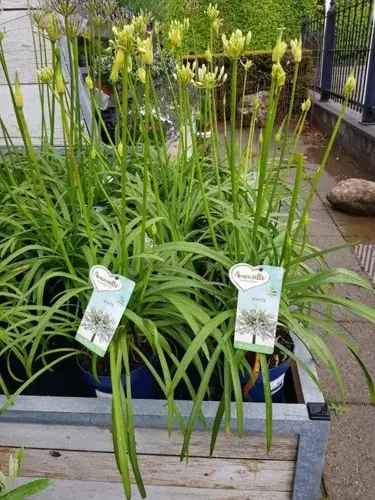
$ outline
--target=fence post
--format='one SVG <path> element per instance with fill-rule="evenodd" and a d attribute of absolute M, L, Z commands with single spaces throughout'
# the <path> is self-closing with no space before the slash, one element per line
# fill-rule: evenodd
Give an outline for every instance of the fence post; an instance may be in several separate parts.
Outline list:
<path fill-rule="evenodd" d="M 327 13 L 326 18 L 324 38 L 324 43 L 322 64 L 321 87 L 321 96 L 320 100 L 325 102 L 329 100 L 332 80 L 333 62 L 334 37 L 335 25 L 335 1 L 331 0 Z"/>
<path fill-rule="evenodd" d="M 372 18 L 372 33 L 368 64 L 367 80 L 365 94 L 364 104 L 362 118 L 362 123 L 367 124 L 375 124 L 375 9 Z"/>

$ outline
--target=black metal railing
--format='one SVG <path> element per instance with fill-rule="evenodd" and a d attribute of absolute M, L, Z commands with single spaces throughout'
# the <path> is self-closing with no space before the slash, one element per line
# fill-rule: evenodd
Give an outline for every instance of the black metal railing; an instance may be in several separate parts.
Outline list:
<path fill-rule="evenodd" d="M 313 84 L 314 88 L 320 91 L 321 87 L 321 71 L 323 52 L 323 47 L 325 23 L 325 11 L 321 7 L 314 15 L 305 20 L 302 26 L 303 46 L 311 51 L 313 62 L 314 75 Z"/>
<path fill-rule="evenodd" d="M 349 101 L 349 108 L 362 113 L 362 122 L 367 123 L 375 123 L 375 37 L 373 33 L 374 29 L 374 0 L 331 0 L 327 14 L 323 9 L 317 12 L 303 23 L 303 38 L 305 47 L 315 51 L 316 73 L 315 88 L 320 91 L 322 102 L 331 99 L 338 102 L 344 102 L 344 85 L 349 74 L 353 69 L 357 83 L 355 91 Z"/>

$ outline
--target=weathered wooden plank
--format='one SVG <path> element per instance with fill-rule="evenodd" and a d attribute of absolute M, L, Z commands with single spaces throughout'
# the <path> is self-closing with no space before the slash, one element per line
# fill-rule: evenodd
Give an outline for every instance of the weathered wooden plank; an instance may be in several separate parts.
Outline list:
<path fill-rule="evenodd" d="M 292 491 L 295 466 L 295 462 L 263 460 L 190 458 L 188 464 L 179 461 L 178 457 L 145 455 L 138 455 L 139 463 L 145 484 L 149 485 L 234 490 L 282 491 L 287 492 Z M 121 482 L 113 453 L 61 451 L 58 455 L 47 450 L 25 449 L 22 475 L 26 477 L 50 477 L 56 479 L 107 482 Z M 6 471 L 8 456 L 14 449 L 0 447 L 0 462 Z"/>
<path fill-rule="evenodd" d="M 32 83 L 37 83 L 36 67 L 37 67 L 35 56 L 30 20 L 26 11 L 7 11 L 2 13 L 0 18 L 1 30 L 6 32 L 3 42 L 4 51 L 9 74 L 12 81 L 14 80 L 16 71 L 17 71 L 21 83 L 27 84 Z M 49 42 L 46 40 L 47 54 L 47 63 L 51 64 L 51 51 Z M 0 84 L 6 84 L 4 73 L 0 69 Z"/>
<path fill-rule="evenodd" d="M 24 113 L 33 144 L 38 146 L 40 143 L 41 133 L 42 111 L 40 102 L 39 89 L 37 84 L 31 85 L 23 85 L 21 87 L 24 100 Z M 0 115 L 6 127 L 10 137 L 15 140 L 16 145 L 21 143 L 20 139 L 21 137 L 14 112 L 9 90 L 6 85 L 0 85 Z M 63 145 L 62 136 L 63 138 L 60 110 L 58 104 L 56 107 L 55 132 L 55 145 Z M 48 114 L 48 108 L 46 103 L 44 113 L 47 124 L 49 123 Z M 0 146 L 4 145 L 4 141 L 2 132 L 0 129 Z"/>
<path fill-rule="evenodd" d="M 148 500 L 203 500 L 239 500 L 291 500 L 291 495 L 289 492 L 232 490 L 206 489 L 177 487 L 163 486 L 148 486 L 146 489 Z M 50 488 L 34 496 L 33 499 L 38 500 L 80 500 L 84 499 L 97 500 L 121 500 L 125 499 L 122 484 L 80 481 L 57 480 Z M 141 497 L 134 486 L 132 500 L 141 500 Z M 21 484 L 27 481 L 27 479 L 22 479 L 15 484 Z"/>
<path fill-rule="evenodd" d="M 74 426 L 0 423 L 1 445 L 12 447 L 24 446 L 24 447 L 48 449 L 113 452 L 111 431 L 107 428 L 88 426 L 82 427 Z M 240 440 L 234 433 L 228 441 L 224 433 L 220 433 L 217 440 L 214 456 L 218 458 L 242 458 L 268 460 L 282 460 L 295 461 L 297 452 L 298 440 L 297 436 L 274 436 L 271 452 L 267 455 L 265 440 L 263 434 L 247 433 Z M 173 455 L 179 456 L 182 445 L 182 434 L 178 431 L 174 431 L 170 438 L 164 429 L 136 429 L 136 437 L 138 453 L 142 454 Z M 197 431 L 193 433 L 189 450 L 190 456 L 203 457 L 208 457 L 210 445 L 210 432 Z"/>

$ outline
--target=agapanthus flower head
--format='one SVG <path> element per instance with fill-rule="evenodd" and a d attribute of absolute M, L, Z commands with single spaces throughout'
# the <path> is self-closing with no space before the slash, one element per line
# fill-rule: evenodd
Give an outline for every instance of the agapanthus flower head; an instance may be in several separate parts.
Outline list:
<path fill-rule="evenodd" d="M 285 117 L 275 136 L 275 142 L 276 144 L 280 143 L 282 136 L 284 125 L 285 125 L 286 117 Z"/>
<path fill-rule="evenodd" d="M 256 95 L 253 100 L 253 103 L 252 104 L 254 112 L 255 112 L 259 109 L 260 105 L 260 102 L 258 97 Z"/>
<path fill-rule="evenodd" d="M 155 35 L 159 35 L 161 32 L 163 27 L 161 22 L 157 20 L 153 23 L 153 27 Z"/>
<path fill-rule="evenodd" d="M 34 10 L 30 10 L 29 12 L 29 16 L 31 20 L 31 21 L 38 29 L 43 30 L 46 28 L 46 24 L 48 21 L 48 16 L 52 13 L 51 9 L 46 7 L 47 8 L 39 8 Z"/>
<path fill-rule="evenodd" d="M 244 68 L 246 72 L 250 70 L 250 69 L 253 65 L 253 64 L 252 60 L 248 59 L 245 62 L 241 61 L 241 63 Z"/>
<path fill-rule="evenodd" d="M 110 19 L 118 7 L 118 1 L 116 0 L 102 0 L 102 9 L 108 20 L 109 19 Z"/>
<path fill-rule="evenodd" d="M 143 40 L 139 38 L 138 37 L 137 43 L 137 47 L 140 54 L 140 57 L 142 61 L 143 62 L 147 65 L 151 65 L 153 63 L 154 57 L 152 35 L 149 36 L 149 37 Z"/>
<path fill-rule="evenodd" d="M 211 51 L 209 45 L 204 53 L 205 58 L 207 61 L 208 62 L 212 62 L 213 59 Z"/>
<path fill-rule="evenodd" d="M 279 87 L 283 86 L 285 83 L 285 73 L 280 63 L 280 62 L 273 64 L 272 69 L 272 78 L 274 81 L 276 86 Z"/>
<path fill-rule="evenodd" d="M 54 76 L 54 70 L 52 67 L 46 66 L 48 67 L 43 67 L 37 70 L 37 76 L 40 81 L 45 84 L 49 84 L 52 83 Z"/>
<path fill-rule="evenodd" d="M 127 24 L 129 25 L 124 25 L 122 29 L 118 29 L 117 27 L 113 27 L 112 30 L 115 36 L 114 46 L 119 49 L 123 50 L 124 54 L 129 54 L 133 53 L 135 44 L 135 29 L 133 24 Z"/>
<path fill-rule="evenodd" d="M 176 49 L 181 47 L 183 39 L 183 35 L 188 31 L 189 27 L 189 21 L 187 18 L 182 22 L 175 20 L 171 21 L 170 27 L 168 35 L 170 41 L 173 49 Z"/>
<path fill-rule="evenodd" d="M 212 27 L 217 34 L 218 34 L 221 26 L 222 26 L 223 22 L 221 18 L 220 17 L 220 13 L 217 7 L 217 4 L 214 4 L 210 3 L 206 11 L 207 16 L 210 20 Z"/>
<path fill-rule="evenodd" d="M 356 87 L 356 80 L 354 75 L 354 71 L 352 70 L 346 81 L 345 85 L 344 86 L 344 96 L 346 97 L 350 97 L 350 96 L 354 91 Z"/>
<path fill-rule="evenodd" d="M 66 24 L 64 24 L 63 30 L 65 35 L 69 40 L 73 40 L 78 37 L 82 35 L 85 27 L 85 23 L 83 19 L 82 18 L 75 15 L 68 17 Z"/>
<path fill-rule="evenodd" d="M 91 35 L 90 30 L 87 26 L 83 26 L 81 32 L 81 36 L 87 40 L 91 39 Z"/>
<path fill-rule="evenodd" d="M 137 72 L 137 75 L 140 82 L 144 85 L 146 81 L 146 72 L 145 68 L 141 67 L 140 67 Z"/>
<path fill-rule="evenodd" d="M 147 26 L 150 24 L 151 20 L 151 15 L 142 11 L 138 14 L 139 15 L 133 17 L 132 22 L 132 23 L 134 27 L 134 32 L 136 37 L 142 39 L 140 40 L 144 39 L 147 32 Z"/>
<path fill-rule="evenodd" d="M 284 29 L 280 29 L 280 31 L 278 39 L 272 53 L 272 60 L 274 63 L 278 63 L 282 59 L 285 54 L 287 47 L 287 43 L 282 40 L 283 30 Z"/>
<path fill-rule="evenodd" d="M 218 65 L 213 72 L 208 71 L 206 66 L 204 63 L 198 70 L 197 79 L 194 84 L 199 88 L 212 89 L 222 85 L 226 81 L 228 76 L 225 72 L 224 66 L 221 67 L 220 72 Z"/>
<path fill-rule="evenodd" d="M 58 17 L 56 14 L 51 13 L 47 14 L 44 20 L 44 24 L 43 35 L 49 40 L 54 43 L 61 39 L 64 33 L 63 32 L 62 26 Z"/>
<path fill-rule="evenodd" d="M 112 30 L 115 36 L 115 40 L 110 40 L 110 44 L 111 48 L 115 51 L 115 57 L 111 72 L 110 79 L 115 83 L 118 79 L 118 73 L 123 67 L 126 61 L 127 61 L 128 72 L 130 72 L 132 68 L 132 57 L 131 57 L 135 47 L 134 28 L 133 23 L 128 25 L 124 25 L 122 29 L 118 29 L 117 27 L 113 27 Z"/>
<path fill-rule="evenodd" d="M 90 75 L 87 75 L 85 79 L 85 81 L 86 85 L 89 90 L 92 90 L 94 86 L 92 79 Z"/>
<path fill-rule="evenodd" d="M 210 2 L 206 11 L 206 13 L 210 20 L 212 21 L 219 17 L 220 13 L 218 9 L 217 4 L 213 4 Z"/>
<path fill-rule="evenodd" d="M 19 80 L 18 74 L 16 71 L 15 82 L 14 95 L 15 103 L 18 109 L 22 109 L 24 104 L 23 97 Z"/>
<path fill-rule="evenodd" d="M 311 99 L 308 97 L 301 105 L 301 107 L 302 111 L 308 112 L 311 107 Z"/>
<path fill-rule="evenodd" d="M 302 41 L 301 36 L 299 39 L 295 39 L 290 41 L 290 45 L 293 57 L 295 62 L 297 63 L 301 62 L 302 58 Z"/>
<path fill-rule="evenodd" d="M 174 79 L 183 86 L 187 87 L 188 86 L 193 83 L 194 83 L 194 78 L 195 74 L 196 62 L 191 63 L 189 62 L 185 65 L 181 65 L 181 66 L 177 64 L 175 73 L 173 75 Z"/>
<path fill-rule="evenodd" d="M 98 8 L 99 2 L 98 0 L 84 0 L 83 3 L 83 4 L 90 13 L 93 14 L 96 10 Z"/>
<path fill-rule="evenodd" d="M 62 70 L 61 63 L 61 58 L 60 49 L 56 49 L 55 54 L 56 54 L 56 58 L 55 75 L 54 74 L 55 82 L 55 88 L 57 93 L 60 94 L 64 94 L 65 92 L 65 83 Z"/>
<path fill-rule="evenodd" d="M 251 32 L 248 33 L 247 36 L 244 36 L 241 30 L 238 29 L 234 32 L 233 32 L 228 40 L 224 33 L 222 37 L 223 47 L 224 52 L 229 58 L 233 60 L 238 59 L 242 56 L 244 52 L 247 47 L 247 45 L 251 39 Z"/>
<path fill-rule="evenodd" d="M 47 4 L 50 9 L 65 17 L 67 17 L 75 13 L 80 2 L 80 0 L 48 0 Z"/>

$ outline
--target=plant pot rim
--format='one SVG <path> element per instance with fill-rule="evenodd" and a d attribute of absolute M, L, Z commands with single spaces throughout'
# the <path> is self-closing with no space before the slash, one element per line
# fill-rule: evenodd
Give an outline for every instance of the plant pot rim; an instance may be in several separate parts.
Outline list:
<path fill-rule="evenodd" d="M 96 398 L 36 396 L 24 396 L 20 395 L 1 417 L 1 421 L 31 423 L 90 425 L 110 425 L 111 419 L 111 403 Z M 273 405 L 274 427 L 276 433 L 298 433 L 298 429 L 304 429 L 306 425 L 315 425 L 315 421 L 310 421 L 306 405 L 309 402 L 324 403 L 324 397 L 320 390 L 301 367 L 297 365 L 296 368 L 303 395 L 303 402 L 297 403 L 278 403 Z M 139 427 L 151 427 L 166 428 L 168 420 L 167 409 L 165 399 L 146 400 L 140 399 L 133 402 L 135 425 Z M 251 432 L 264 432 L 265 426 L 266 407 L 264 403 L 246 403 L 244 407 L 244 430 Z M 316 375 L 315 364 L 306 346 L 297 338 L 293 335 L 296 356 Z M 209 425 L 213 425 L 219 402 L 214 401 L 203 401 L 202 406 L 202 411 Z M 175 400 L 183 418 L 188 419 L 193 405 L 193 401 L 183 400 Z M 235 403 L 232 403 L 232 425 L 235 430 L 237 420 Z M 5 395 L 0 395 L 0 405 L 5 404 L 7 400 Z M 330 423 L 318 420 L 317 424 L 321 425 Z M 201 428 L 198 422 L 197 428 Z"/>
<path fill-rule="evenodd" d="M 79 358 L 80 354 L 77 354 L 76 359 L 78 366 L 82 372 L 83 372 L 92 376 L 94 376 L 94 375 L 91 371 L 85 370 L 82 366 L 79 361 Z M 137 368 L 133 370 L 131 370 L 131 373 L 135 373 L 147 366 L 143 364 Z M 152 365 L 154 361 L 156 361 L 157 356 L 154 353 L 153 355 L 149 360 Z M 103 378 L 107 378 L 107 379 L 111 378 L 111 375 L 98 375 L 99 379 Z M 125 373 L 122 373 L 120 377 L 125 376 Z"/>

